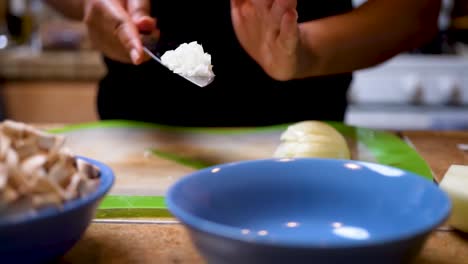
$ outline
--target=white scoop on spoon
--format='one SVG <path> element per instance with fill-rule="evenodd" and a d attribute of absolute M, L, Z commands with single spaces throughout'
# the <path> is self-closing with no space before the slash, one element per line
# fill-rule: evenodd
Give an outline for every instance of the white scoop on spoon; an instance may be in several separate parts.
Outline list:
<path fill-rule="evenodd" d="M 165 67 L 172 71 L 169 67 L 162 62 L 161 57 L 161 52 L 163 51 L 158 50 L 158 41 L 159 39 L 155 36 L 151 34 L 141 34 L 144 52 L 148 54 L 152 58 Z M 173 71 L 175 73 L 200 87 L 204 87 L 210 84 L 214 80 L 215 76 L 214 74 L 208 75 L 187 75 L 178 73 Z"/>

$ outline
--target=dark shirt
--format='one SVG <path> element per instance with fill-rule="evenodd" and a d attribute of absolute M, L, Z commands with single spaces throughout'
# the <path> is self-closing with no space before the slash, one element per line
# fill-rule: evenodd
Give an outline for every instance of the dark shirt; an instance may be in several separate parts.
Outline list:
<path fill-rule="evenodd" d="M 235 35 L 230 16 L 230 0 L 205 0 L 195 1 L 160 0 L 152 2 L 153 15 L 158 18 L 158 26 L 161 31 L 161 45 L 174 46 L 186 42 L 197 41 L 212 58 L 213 70 L 216 76 L 215 81 L 207 87 L 200 88 L 168 70 L 152 60 L 139 66 L 124 64 L 105 58 L 109 74 L 101 81 L 98 97 L 98 108 L 101 119 L 128 119 L 172 125 L 193 126 L 257 126 L 295 122 L 305 120 L 343 120 L 347 105 L 346 94 L 352 77 L 351 73 L 329 76 L 316 77 L 289 81 L 275 81 L 267 75 L 242 48 Z M 330 0 L 324 1 L 298 0 L 299 21 L 307 21 L 346 12 L 352 8 L 351 0 Z"/>

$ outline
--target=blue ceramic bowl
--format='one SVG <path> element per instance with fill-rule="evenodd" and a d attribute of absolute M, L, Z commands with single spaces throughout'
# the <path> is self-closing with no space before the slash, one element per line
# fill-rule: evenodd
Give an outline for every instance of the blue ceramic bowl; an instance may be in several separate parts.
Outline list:
<path fill-rule="evenodd" d="M 44 263 L 52 261 L 59 258 L 65 254 L 81 237 L 93 218 L 98 205 L 100 201 L 112 187 L 114 180 L 114 175 L 111 169 L 107 166 L 99 162 L 85 158 L 81 158 L 100 168 L 101 174 L 101 179 L 97 190 L 85 197 L 67 202 L 62 209 L 49 208 L 40 210 L 35 215 L 24 215 L 13 219 L 0 216 L 0 263 Z"/>
<path fill-rule="evenodd" d="M 184 177 L 170 188 L 166 201 L 171 213 L 187 226 L 193 242 L 209 263 L 400 263 L 408 261 L 418 253 L 428 234 L 448 217 L 451 207 L 450 199 L 434 183 L 414 174 L 394 168 L 371 163 L 342 160 L 302 158 L 298 159 L 274 159 L 246 161 L 207 168 Z"/>

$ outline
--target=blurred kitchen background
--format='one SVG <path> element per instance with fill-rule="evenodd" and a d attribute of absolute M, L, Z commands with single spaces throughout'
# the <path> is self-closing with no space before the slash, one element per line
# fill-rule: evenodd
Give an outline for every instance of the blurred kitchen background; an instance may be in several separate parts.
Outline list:
<path fill-rule="evenodd" d="M 67 20 L 46 6 L 39 0 L 0 0 L 0 119 L 9 118 L 25 122 L 40 123 L 73 123 L 94 121 L 98 118 L 95 111 L 95 99 L 98 81 L 105 73 L 100 55 L 92 49 L 86 35 L 86 30 L 81 23 Z M 351 104 L 345 120 L 348 124 L 381 129 L 432 129 L 437 130 L 468 129 L 468 0 L 444 0 L 439 21 L 439 34 L 433 41 L 424 46 L 400 55 L 387 62 L 372 68 L 356 72 L 349 95 Z M 357 7 L 365 1 L 354 1 Z"/>

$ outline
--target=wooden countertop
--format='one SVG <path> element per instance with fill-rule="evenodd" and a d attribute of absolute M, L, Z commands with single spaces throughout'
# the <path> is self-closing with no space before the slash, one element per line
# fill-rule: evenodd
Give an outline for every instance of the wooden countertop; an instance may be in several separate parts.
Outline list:
<path fill-rule="evenodd" d="M 203 263 L 203 260 L 192 245 L 183 226 L 176 224 L 111 224 L 93 223 L 88 229 L 80 242 L 61 259 L 60 263 L 188 263 L 192 264 Z M 448 168 L 451 164 L 468 164 L 468 153 L 461 152 L 457 147 L 458 143 L 468 143 L 468 132 L 410 132 L 400 134 L 410 140 L 422 156 L 427 160 L 437 179 L 441 179 Z M 432 264 L 449 264 L 468 263 L 468 234 L 462 234 L 453 230 L 441 228 L 433 232 L 426 243 L 415 263 Z"/>

